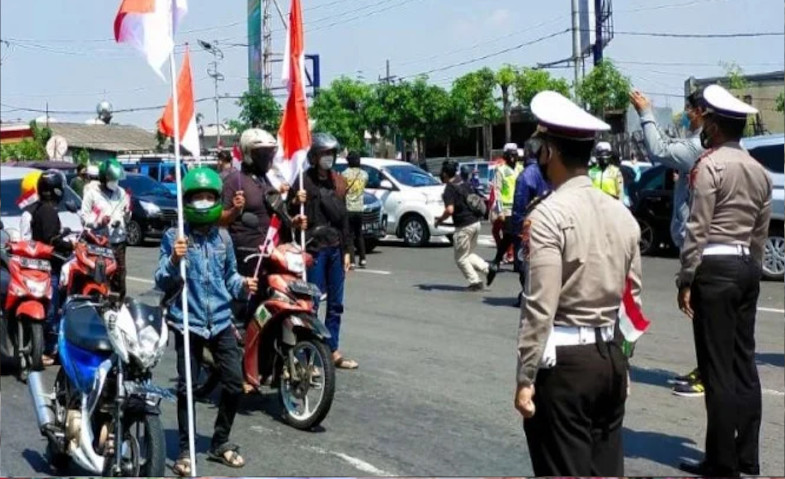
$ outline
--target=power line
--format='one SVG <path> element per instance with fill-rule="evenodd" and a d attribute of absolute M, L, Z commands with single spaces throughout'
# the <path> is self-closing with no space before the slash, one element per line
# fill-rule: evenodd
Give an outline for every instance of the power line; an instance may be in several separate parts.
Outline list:
<path fill-rule="evenodd" d="M 520 44 L 467 60 L 451 64 L 445 66 L 414 74 L 403 76 L 402 79 L 420 76 L 442 71 L 477 62 L 523 48 L 543 41 L 552 38 L 562 35 L 571 31 L 573 29 L 569 28 L 537 38 Z"/>
<path fill-rule="evenodd" d="M 785 36 L 785 32 L 745 32 L 739 33 L 713 34 L 686 34 L 674 33 L 652 32 L 634 32 L 614 31 L 614 35 L 642 36 L 647 37 L 670 38 L 752 38 L 776 36 Z M 592 29 L 582 29 L 582 31 L 595 31 Z"/>

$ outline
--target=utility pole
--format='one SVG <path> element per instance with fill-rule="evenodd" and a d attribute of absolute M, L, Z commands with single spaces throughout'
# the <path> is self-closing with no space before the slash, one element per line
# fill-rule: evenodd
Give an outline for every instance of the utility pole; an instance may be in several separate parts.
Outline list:
<path fill-rule="evenodd" d="M 580 80 L 581 72 L 581 61 L 582 55 L 580 51 L 580 30 L 579 7 L 579 0 L 571 0 L 572 16 L 573 49 L 574 78 L 575 86 L 575 96 L 577 100 L 577 88 Z"/>
<path fill-rule="evenodd" d="M 395 76 L 391 76 L 390 71 L 390 62 L 388 58 L 386 61 L 386 76 L 384 77 L 380 77 L 379 80 L 380 83 L 390 84 L 394 83 L 394 81 L 398 78 Z"/>
<path fill-rule="evenodd" d="M 221 137 L 221 125 L 219 113 L 219 104 L 218 83 L 225 80 L 225 76 L 218 71 L 218 65 L 219 61 L 223 60 L 224 56 L 222 52 L 217 46 L 217 41 L 210 43 L 198 40 L 198 44 L 206 51 L 213 54 L 214 60 L 209 65 L 207 72 L 210 77 L 214 79 L 214 97 L 216 121 L 216 148 L 220 147 Z"/>

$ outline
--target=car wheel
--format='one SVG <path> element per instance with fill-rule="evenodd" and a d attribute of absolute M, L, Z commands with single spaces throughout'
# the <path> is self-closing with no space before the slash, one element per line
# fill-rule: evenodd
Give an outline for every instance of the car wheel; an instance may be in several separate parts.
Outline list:
<path fill-rule="evenodd" d="M 783 280 L 785 273 L 785 239 L 782 225 L 777 225 L 770 228 L 768 236 L 765 243 L 762 271 L 763 277 L 770 280 Z"/>
<path fill-rule="evenodd" d="M 427 245 L 429 240 L 430 232 L 426 223 L 420 216 L 412 215 L 407 217 L 402 225 L 402 232 L 404 241 L 407 246 L 420 247 Z"/>
<path fill-rule="evenodd" d="M 141 227 L 138 222 L 132 220 L 128 222 L 126 227 L 127 241 L 129 246 L 138 246 L 142 244 L 143 240 L 143 235 Z"/>
<path fill-rule="evenodd" d="M 659 248 L 659 240 L 656 231 L 648 221 L 640 218 L 638 221 L 641 233 L 640 246 L 640 251 L 641 255 L 651 255 Z"/>

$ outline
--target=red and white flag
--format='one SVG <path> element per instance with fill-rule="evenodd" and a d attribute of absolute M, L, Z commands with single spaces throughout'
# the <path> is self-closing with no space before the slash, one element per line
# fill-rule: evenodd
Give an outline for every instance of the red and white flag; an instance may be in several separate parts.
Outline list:
<path fill-rule="evenodd" d="M 40 200 L 36 190 L 32 188 L 32 190 L 26 192 L 19 196 L 16 203 L 20 210 L 26 208 Z"/>
<path fill-rule="evenodd" d="M 144 54 L 148 63 L 160 77 L 165 78 L 160 70 L 169 57 L 174 47 L 173 32 L 182 18 L 187 12 L 187 0 L 123 0 L 121 4 L 114 23 L 114 32 L 116 43 L 128 43 Z"/>
<path fill-rule="evenodd" d="M 241 167 L 243 156 L 238 144 L 235 142 L 232 149 L 232 165 L 234 169 L 239 170 L 241 169 Z"/>
<path fill-rule="evenodd" d="M 264 256 L 270 256 L 275 248 L 278 244 L 280 239 L 280 233 L 281 221 L 277 215 L 274 215 L 271 220 L 264 243 L 262 244 L 261 251 Z"/>
<path fill-rule="evenodd" d="M 282 81 L 288 86 L 289 96 L 283 114 L 282 122 L 278 133 L 279 145 L 279 151 L 275 161 L 275 165 L 282 176 L 289 184 L 293 184 L 304 163 L 311 141 L 307 109 L 306 85 L 305 79 L 304 33 L 300 0 L 292 0 L 289 18 L 289 26 L 283 63 Z"/>
<path fill-rule="evenodd" d="M 632 294 L 632 282 L 628 277 L 622 299 L 622 303 L 619 312 L 619 327 L 624 337 L 628 342 L 633 343 L 649 328 L 650 322 L 643 314 L 642 310 L 636 302 Z"/>
<path fill-rule="evenodd" d="M 184 59 L 177 83 L 178 113 L 180 144 L 194 156 L 200 156 L 200 144 L 196 116 L 189 50 L 186 48 Z M 174 111 L 173 98 L 170 98 L 165 109 L 159 125 L 160 131 L 168 137 L 174 137 Z"/>

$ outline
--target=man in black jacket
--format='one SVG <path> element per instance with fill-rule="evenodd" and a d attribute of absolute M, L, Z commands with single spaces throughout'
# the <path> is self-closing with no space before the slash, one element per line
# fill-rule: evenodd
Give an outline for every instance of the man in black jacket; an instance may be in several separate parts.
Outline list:
<path fill-rule="evenodd" d="M 61 173 L 50 169 L 42 174 L 38 181 L 37 189 L 40 200 L 33 211 L 31 224 L 32 240 L 41 242 L 53 246 L 58 254 L 65 256 L 70 254 L 73 249 L 73 244 L 61 237 L 61 225 L 58 212 L 58 206 L 63 197 L 65 181 Z M 52 288 L 52 296 L 49 309 L 46 330 L 44 365 L 49 366 L 54 364 L 59 320 L 59 279 L 63 261 L 54 256 L 51 260 L 52 276 L 51 282 Z"/>

